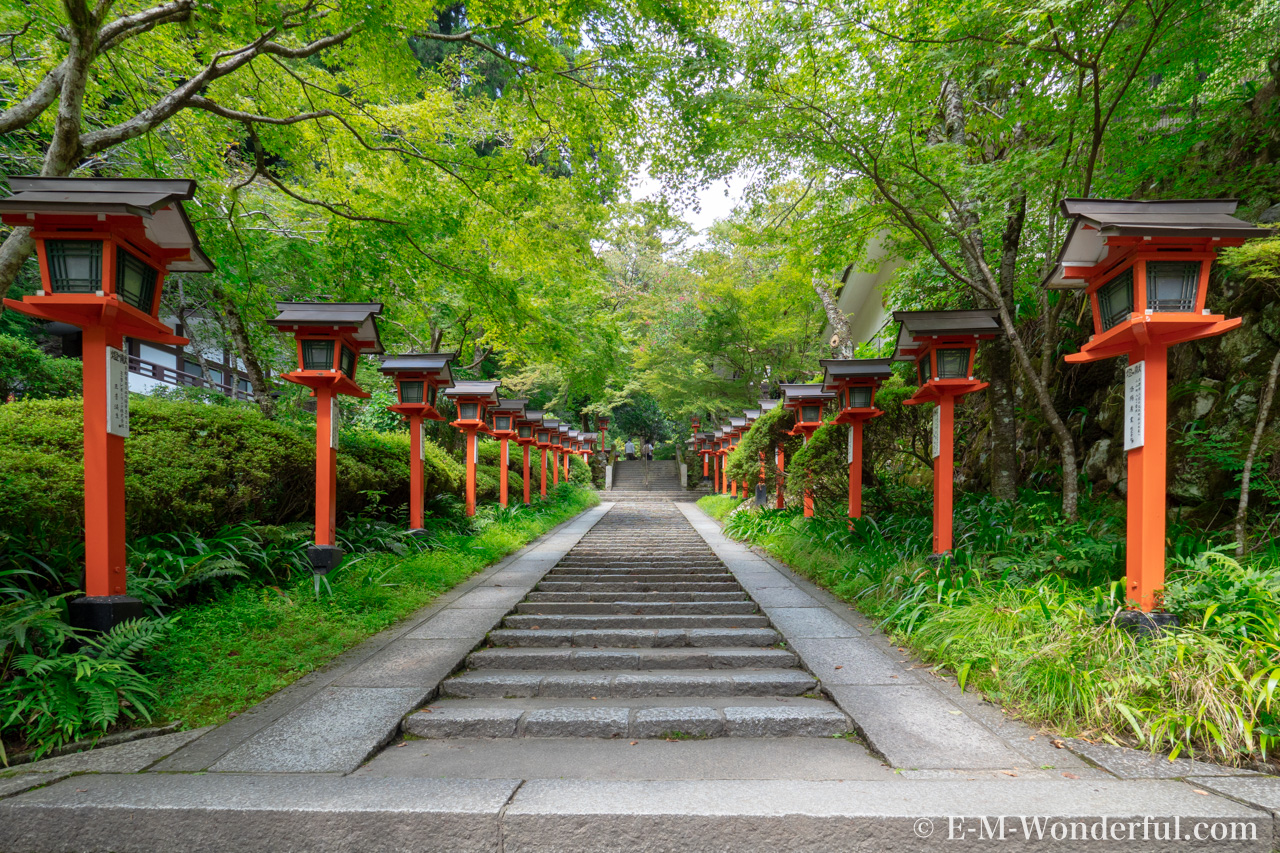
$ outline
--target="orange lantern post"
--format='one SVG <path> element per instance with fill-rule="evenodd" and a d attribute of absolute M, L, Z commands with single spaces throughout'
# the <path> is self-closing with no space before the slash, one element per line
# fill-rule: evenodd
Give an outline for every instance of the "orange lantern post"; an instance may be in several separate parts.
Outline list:
<path fill-rule="evenodd" d="M 456 382 L 454 386 L 445 391 L 445 395 L 455 403 L 457 410 L 457 419 L 450 424 L 465 432 L 466 440 L 465 452 L 466 458 L 466 516 L 474 516 L 476 505 L 476 471 L 478 463 L 478 438 L 480 433 L 489 433 L 485 419 L 490 409 L 498 404 L 498 390 L 501 382 L 493 380 L 470 380 Z"/>
<path fill-rule="evenodd" d="M 339 424 L 338 396 L 343 395 L 365 398 L 371 396 L 355 382 L 358 355 L 362 352 L 383 353 L 375 321 L 382 308 L 381 303 L 285 303 L 276 303 L 277 315 L 268 324 L 295 335 L 299 368 L 280 377 L 311 389 L 317 405 L 316 436 L 316 493 L 314 545 L 307 549 L 314 574 L 324 575 L 339 565 L 344 555 L 336 543 L 336 477 Z"/>
<path fill-rule="evenodd" d="M 522 450 L 523 500 L 526 505 L 531 504 L 531 448 L 538 446 L 536 432 L 541 424 L 543 412 L 533 410 L 526 410 L 517 427 L 518 431 L 517 441 Z"/>
<path fill-rule="evenodd" d="M 1083 289 L 1088 296 L 1095 332 L 1078 353 L 1064 357 L 1068 363 L 1086 363 L 1125 355 L 1125 445 L 1128 467 L 1127 510 L 1126 592 L 1130 603 L 1144 615 L 1132 618 L 1148 629 L 1173 621 L 1170 614 L 1150 612 L 1158 608 L 1165 575 L 1167 388 L 1168 348 L 1176 344 L 1220 335 L 1241 325 L 1241 320 L 1210 313 L 1206 306 L 1210 269 L 1219 248 L 1241 246 L 1246 240 L 1272 233 L 1235 218 L 1236 200 L 1141 201 L 1094 199 L 1064 199 L 1060 212 L 1071 220 L 1070 231 L 1046 284 L 1051 289 Z"/>
<path fill-rule="evenodd" d="M 573 441 L 572 434 L 577 434 L 568 425 L 563 423 L 558 427 L 559 433 L 560 460 L 562 460 L 564 481 L 568 484 L 570 473 L 569 464 Z M 556 472 L 559 473 L 559 467 Z"/>
<path fill-rule="evenodd" d="M 436 409 L 440 391 L 452 385 L 450 363 L 455 355 L 451 353 L 412 353 L 383 359 L 381 372 L 393 377 L 396 383 L 398 404 L 387 407 L 408 419 L 410 434 L 410 480 L 409 525 L 410 531 L 421 531 L 423 526 L 425 440 L 423 429 L 425 420 L 443 421 L 444 417 Z"/>
<path fill-rule="evenodd" d="M 726 431 L 725 470 L 726 479 L 728 477 L 727 466 L 727 457 L 735 450 L 740 439 L 746 428 L 746 418 L 729 417 L 730 428 Z M 733 498 L 738 496 L 738 481 L 732 479 L 729 485 L 730 494 Z"/>
<path fill-rule="evenodd" d="M 744 411 L 745 427 L 743 432 L 743 436 L 750 430 L 755 421 L 760 417 L 761 413 L 760 409 L 749 409 Z M 762 463 L 761 470 L 755 490 L 757 501 L 760 505 L 763 505 L 763 494 L 759 491 L 764 482 L 764 469 Z M 749 481 L 743 481 L 743 496 L 747 498 L 747 493 L 751 490 Z"/>
<path fill-rule="evenodd" d="M 954 435 L 954 412 L 956 400 L 986 388 L 988 383 L 975 380 L 972 374 L 978 341 L 992 339 L 1001 332 L 996 309 L 986 310 L 920 311 L 894 312 L 894 319 L 901 323 L 896 360 L 915 362 L 919 390 L 903 405 L 916 405 L 927 402 L 934 402 L 932 455 L 934 460 L 934 555 L 950 553 L 953 547 Z"/>
<path fill-rule="evenodd" d="M 608 465 L 612 464 L 611 456 L 606 434 L 611 418 L 608 416 L 601 415 L 596 417 L 596 425 L 599 436 L 599 449 L 605 454 L 604 459 L 604 464 Z"/>
<path fill-rule="evenodd" d="M 523 420 L 527 398 L 502 400 L 491 410 L 490 421 L 491 434 L 499 440 L 499 503 L 504 508 L 508 507 L 509 441 L 519 437 L 519 422 Z"/>
<path fill-rule="evenodd" d="M 40 269 L 41 290 L 20 300 L 3 299 L 3 306 L 35 318 L 74 325 L 82 330 L 85 527 L 85 595 L 70 602 L 68 616 L 73 627 L 105 632 L 124 620 L 143 616 L 143 603 L 127 595 L 125 528 L 124 440 L 129 434 L 128 382 L 129 358 L 123 347 L 125 338 L 180 345 L 188 343 L 158 319 L 163 283 L 168 272 L 209 272 L 213 269 L 180 203 L 194 198 L 195 181 L 9 177 L 11 196 L 0 201 L 0 215 L 6 225 L 31 227 Z"/>
<path fill-rule="evenodd" d="M 862 514 L 863 425 L 866 421 L 884 414 L 874 406 L 874 395 L 879 386 L 892 375 L 892 359 L 851 359 L 847 360 L 821 360 L 820 364 L 824 369 L 823 389 L 836 392 L 839 413 L 834 423 L 848 425 L 848 457 L 849 473 L 848 518 L 860 518 Z"/>
<path fill-rule="evenodd" d="M 535 429 L 535 443 L 541 452 L 541 468 L 540 491 L 541 496 L 545 498 L 547 494 L 548 452 L 553 448 L 554 432 L 552 424 L 556 419 L 543 415 L 541 421 Z"/>
<path fill-rule="evenodd" d="M 806 445 L 814 432 L 822 425 L 822 411 L 827 402 L 835 398 L 835 393 L 823 390 L 821 382 L 816 384 L 782 384 L 782 405 L 795 413 L 795 425 L 789 434 L 802 436 Z M 811 489 L 806 486 L 803 499 L 803 512 L 806 517 L 812 517 L 814 513 L 814 501 Z"/>

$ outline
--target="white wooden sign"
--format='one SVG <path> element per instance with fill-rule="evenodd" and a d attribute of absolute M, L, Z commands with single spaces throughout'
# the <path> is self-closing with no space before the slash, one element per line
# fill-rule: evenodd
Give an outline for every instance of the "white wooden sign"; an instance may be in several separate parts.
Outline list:
<path fill-rule="evenodd" d="M 1144 424 L 1145 418 L 1145 361 L 1140 361 L 1126 366 L 1124 384 L 1125 393 L 1124 400 L 1124 449 L 1127 451 L 1142 447 L 1145 440 Z"/>
<path fill-rule="evenodd" d="M 127 438 L 130 434 L 129 423 L 129 401 L 128 356 L 122 349 L 107 347 L 106 374 L 107 430 L 109 434 Z"/>
<path fill-rule="evenodd" d="M 941 454 L 941 432 L 942 428 L 941 419 L 941 409 L 940 405 L 936 405 L 933 411 L 932 432 L 932 458 L 938 458 Z"/>
<path fill-rule="evenodd" d="M 848 428 L 848 439 L 847 460 L 847 464 L 853 464 L 853 458 L 854 432 L 854 427 L 851 423 Z"/>
<path fill-rule="evenodd" d="M 336 395 L 330 397 L 331 410 L 330 415 L 331 430 L 330 435 L 330 447 L 336 451 L 339 446 L 340 410 L 338 400 Z"/>

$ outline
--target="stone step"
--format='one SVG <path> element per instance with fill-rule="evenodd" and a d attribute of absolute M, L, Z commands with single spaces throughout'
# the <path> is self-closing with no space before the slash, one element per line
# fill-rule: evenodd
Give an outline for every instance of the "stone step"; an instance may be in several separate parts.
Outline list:
<path fill-rule="evenodd" d="M 665 738 L 752 737 L 832 737 L 852 730 L 848 718 L 830 703 L 813 701 L 805 704 L 736 704 L 742 700 L 733 699 L 730 704 L 654 705 L 634 707 L 605 704 L 557 704 L 538 707 L 501 701 L 445 700 L 406 717 L 401 726 L 406 733 L 425 738 L 596 737 Z"/>
<path fill-rule="evenodd" d="M 798 660 L 794 653 L 782 649 L 740 648 L 688 648 L 634 649 L 606 648 L 489 648 L 469 654 L 466 665 L 470 669 L 607 671 L 622 670 L 664 670 L 779 669 L 797 666 Z"/>
<path fill-rule="evenodd" d="M 499 629 L 490 633 L 489 640 L 492 646 L 522 648 L 586 647 L 638 648 L 723 647 L 769 647 L 781 642 L 781 635 L 771 628 L 700 628 L 624 629 L 589 630 L 525 629 Z"/>
<path fill-rule="evenodd" d="M 462 698 L 593 697 L 726 696 L 797 696 L 815 691 L 818 685 L 814 677 L 795 669 L 752 669 L 748 670 L 639 670 L 620 672 L 584 672 L 567 670 L 532 672 L 504 670 L 485 670 L 471 671 L 445 680 L 440 687 L 440 696 Z"/>
<path fill-rule="evenodd" d="M 502 627 L 512 629 L 554 629 L 565 630 L 638 628 L 643 629 L 670 628 L 769 628 L 768 619 L 762 615 L 576 615 L 515 614 L 505 617 Z"/>
<path fill-rule="evenodd" d="M 557 563 L 557 567 L 622 568 L 659 568 L 663 567 L 680 568 L 702 567 L 723 569 L 723 563 L 713 556 L 674 557 L 661 557 L 637 555 L 629 557 L 593 557 L 589 556 L 566 558 Z"/>
<path fill-rule="evenodd" d="M 546 578 L 563 578 L 567 576 L 578 578 L 588 578 L 600 581 L 611 581 L 631 578 L 649 580 L 655 577 L 671 577 L 679 581 L 692 581 L 703 582 L 713 579 L 717 582 L 734 582 L 734 577 L 721 566 L 695 567 L 683 570 L 671 567 L 605 567 L 563 566 L 554 568 L 547 573 Z"/>
<path fill-rule="evenodd" d="M 651 592 L 622 589 L 622 590 L 585 592 L 575 591 L 536 591 L 529 594 L 525 600 L 529 602 L 610 602 L 625 601 L 648 602 L 701 602 L 744 601 L 748 599 L 743 591 L 707 592 Z"/>
<path fill-rule="evenodd" d="M 517 604 L 516 611 L 522 614 L 573 615 L 615 614 L 648 615 L 693 615 L 697 614 L 744 615 L 755 613 L 757 608 L 753 601 L 641 601 L 622 600 L 609 602 L 585 602 L 527 601 Z"/>
<path fill-rule="evenodd" d="M 704 593 L 733 592 L 741 589 L 737 583 L 728 581 L 722 582 L 650 582 L 642 580 L 628 581 L 578 581 L 544 580 L 535 588 L 539 592 L 573 592 L 596 593 L 621 592 L 662 592 L 673 593 L 696 592 Z"/>
<path fill-rule="evenodd" d="M 729 573 L 700 573 L 670 574 L 665 570 L 658 574 L 640 574 L 618 571 L 608 574 L 588 575 L 572 573 L 560 573 L 557 569 L 545 574 L 541 583 L 572 584 L 584 584 L 633 585 L 637 589 L 655 584 L 674 585 L 680 584 L 701 585 L 706 584 L 737 586 L 737 580 Z"/>

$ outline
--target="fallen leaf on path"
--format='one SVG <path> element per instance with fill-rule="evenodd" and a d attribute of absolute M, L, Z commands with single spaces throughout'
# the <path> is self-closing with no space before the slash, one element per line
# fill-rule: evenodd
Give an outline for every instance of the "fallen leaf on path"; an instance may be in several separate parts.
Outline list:
<path fill-rule="evenodd" d="M 1062 775 L 1063 777 L 1071 779 L 1078 779 L 1079 777 L 1078 775 L 1068 772 L 1063 772 Z"/>

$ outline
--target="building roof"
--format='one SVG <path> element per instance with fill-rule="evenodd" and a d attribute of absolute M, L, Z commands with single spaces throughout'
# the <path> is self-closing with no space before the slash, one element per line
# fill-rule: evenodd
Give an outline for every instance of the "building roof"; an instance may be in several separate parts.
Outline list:
<path fill-rule="evenodd" d="M 1060 204 L 1061 215 L 1071 220 L 1070 228 L 1053 270 L 1043 282 L 1047 287 L 1058 289 L 1084 288 L 1084 280 L 1066 277 L 1066 267 L 1092 267 L 1104 262 L 1111 249 L 1106 243 L 1107 237 L 1120 236 L 1182 237 L 1239 240 L 1268 236 L 1274 232 L 1253 225 L 1233 216 L 1239 202 L 1233 199 L 1162 200 L 1063 199 Z"/>
<path fill-rule="evenodd" d="M 8 182 L 12 195 L 0 200 L 0 214 L 56 213 L 75 214 L 116 214 L 142 217 L 147 238 L 163 249 L 189 250 L 190 259 L 169 261 L 166 268 L 171 271 L 194 272 L 211 272 L 215 267 L 200 248 L 199 239 L 181 203 L 194 197 L 196 182 L 192 180 L 67 178 L 9 176 Z"/>
<path fill-rule="evenodd" d="M 959 336 L 994 335 L 1004 333 L 998 321 L 998 309 L 973 309 L 968 310 L 920 311 L 895 311 L 893 316 L 901 325 L 897 343 L 898 353 L 895 359 L 900 360 L 906 356 L 903 351 L 918 348 L 917 338 Z"/>
<path fill-rule="evenodd" d="M 447 382 L 452 383 L 450 363 L 455 357 L 457 353 L 407 353 L 407 354 L 388 356 L 382 359 L 380 372 L 390 375 L 402 372 L 424 373 L 433 374 Z"/>
<path fill-rule="evenodd" d="M 788 402 L 816 400 L 827 400 L 835 398 L 835 392 L 824 391 L 822 383 L 814 383 L 810 384 L 781 384 L 780 388 L 783 395 L 783 401 Z"/>
<path fill-rule="evenodd" d="M 497 398 L 497 391 L 501 384 L 500 381 L 488 380 L 462 380 L 457 382 L 452 386 L 444 391 L 445 396 L 451 399 L 464 398 L 489 398 L 490 402 L 495 402 Z"/>
<path fill-rule="evenodd" d="M 885 380 L 891 377 L 893 358 L 882 359 L 828 359 L 820 360 L 820 365 L 825 369 L 823 386 L 830 391 L 839 380 Z"/>
<path fill-rule="evenodd" d="M 345 303 L 329 302 L 276 302 L 276 309 L 279 313 L 267 323 L 278 328 L 300 330 L 308 327 L 319 328 L 352 328 L 356 330 L 353 336 L 359 342 L 370 345 L 366 348 L 375 355 L 383 352 L 375 319 L 382 309 L 382 303 L 376 302 Z"/>

